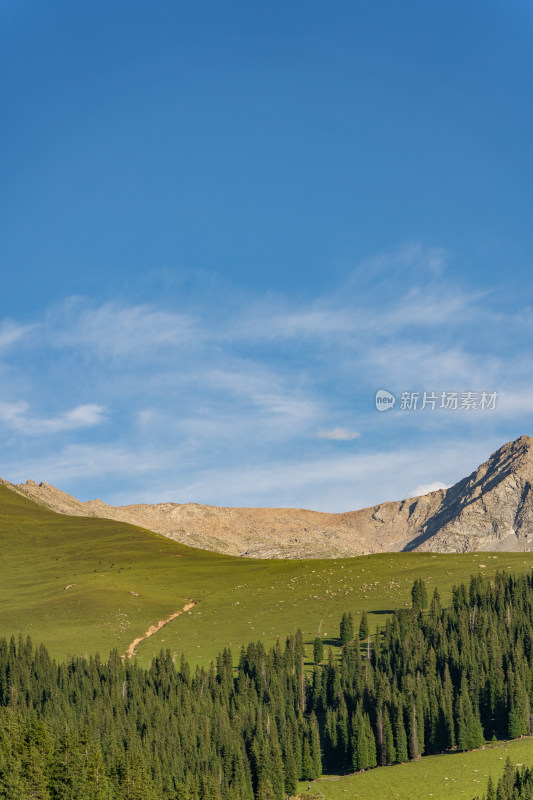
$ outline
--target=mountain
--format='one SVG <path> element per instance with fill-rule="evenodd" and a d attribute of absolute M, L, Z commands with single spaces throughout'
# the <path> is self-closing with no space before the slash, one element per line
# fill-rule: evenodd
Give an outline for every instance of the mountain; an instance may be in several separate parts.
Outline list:
<path fill-rule="evenodd" d="M 181 504 L 172 503 L 144 504 L 114 507 L 97 500 L 82 502 L 45 483 L 6 484 L 18 492 L 57 512 L 75 516 L 98 517 L 131 523 L 159 533 L 188 545 L 218 552 L 257 558 L 329 558 L 373 553 L 421 550 L 439 552 L 498 551 L 533 551 L 533 438 L 523 436 L 500 448 L 473 473 L 450 488 L 397 502 L 389 502 L 356 511 L 334 514 L 298 509 L 212 507 L 193 503 Z"/>

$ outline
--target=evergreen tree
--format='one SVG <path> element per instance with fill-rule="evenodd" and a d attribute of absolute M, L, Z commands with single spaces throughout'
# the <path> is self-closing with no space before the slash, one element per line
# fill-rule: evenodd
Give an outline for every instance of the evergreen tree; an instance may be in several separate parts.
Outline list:
<path fill-rule="evenodd" d="M 296 761 L 292 746 L 289 746 L 286 751 L 284 762 L 284 784 L 285 794 L 292 796 L 296 794 L 297 788 L 297 774 Z"/>
<path fill-rule="evenodd" d="M 413 610 L 418 611 L 416 612 L 422 611 L 427 608 L 428 602 L 427 590 L 424 581 L 421 579 L 415 579 L 411 592 Z"/>
<path fill-rule="evenodd" d="M 310 734 L 309 733 L 311 756 L 313 763 L 313 773 L 314 779 L 319 778 L 322 772 L 321 746 L 319 729 L 316 715 L 312 712 L 309 720 Z"/>
<path fill-rule="evenodd" d="M 404 722 L 403 711 L 401 707 L 398 707 L 395 720 L 395 728 L 394 732 L 395 736 L 396 760 L 399 763 L 403 763 L 408 761 L 408 751 L 407 736 Z"/>
<path fill-rule="evenodd" d="M 314 760 L 311 748 L 311 744 L 308 736 L 306 736 L 303 743 L 302 772 L 302 779 L 307 780 L 313 780 L 317 777 L 315 773 L 315 760 Z"/>
<path fill-rule="evenodd" d="M 367 639 L 369 635 L 369 630 L 368 619 L 366 611 L 363 611 L 360 623 L 359 632 L 359 637 L 362 642 Z"/>
<path fill-rule="evenodd" d="M 388 710 L 385 708 L 383 719 L 383 764 L 393 764 L 396 760 L 396 751 L 394 743 L 394 738 L 392 726 Z"/>
<path fill-rule="evenodd" d="M 340 625 L 340 642 L 342 646 L 344 646 L 353 640 L 354 635 L 354 631 L 353 618 L 351 612 L 343 614 Z"/>
<path fill-rule="evenodd" d="M 479 714 L 474 710 L 468 690 L 467 680 L 464 676 L 461 683 L 461 688 L 457 703 L 456 717 L 457 723 L 457 745 L 459 750 L 470 750 L 482 746 L 484 742 L 483 732 L 479 718 Z"/>
<path fill-rule="evenodd" d="M 430 606 L 430 612 L 433 617 L 436 618 L 440 615 L 441 609 L 441 599 L 437 587 L 435 587 Z"/>
<path fill-rule="evenodd" d="M 510 670 L 508 683 L 509 685 L 509 705 L 508 728 L 508 734 L 509 738 L 518 738 L 528 733 L 528 699 L 523 685 L 519 675 Z"/>
<path fill-rule="evenodd" d="M 370 719 L 368 714 L 364 714 L 364 730 L 367 743 L 367 748 L 368 760 L 367 767 L 372 768 L 377 766 L 377 756 L 375 735 L 371 725 Z"/>
<path fill-rule="evenodd" d="M 368 768 L 369 764 L 368 741 L 366 736 L 364 719 L 361 704 L 359 704 L 352 720 L 352 765 L 354 771 L 359 771 Z"/>
<path fill-rule="evenodd" d="M 313 644 L 313 652 L 314 664 L 318 665 L 322 662 L 324 653 L 324 648 L 322 639 L 319 637 L 315 637 Z"/>
<path fill-rule="evenodd" d="M 242 648 L 236 670 L 227 647 L 209 669 L 190 669 L 183 657 L 176 668 L 170 652 L 160 652 L 147 670 L 133 661 L 124 663 L 116 651 L 104 664 L 97 656 L 54 663 L 42 646 L 35 649 L 25 636 L 0 641 L 0 800 L 199 800 L 282 800 L 284 793 L 294 792 L 297 778 L 315 779 L 324 771 L 363 770 L 457 747 L 462 750 L 475 748 L 494 735 L 522 736 L 531 730 L 531 699 L 533 695 L 533 574 L 513 576 L 498 572 L 491 581 L 475 575 L 467 585 L 453 587 L 453 607 L 443 608 L 435 592 L 427 615 L 408 607 L 395 611 L 377 633 L 372 658 L 363 658 L 359 638 L 347 642 L 338 661 L 330 650 L 326 664 L 316 664 L 311 676 L 304 671 L 304 640 L 300 631 L 269 649 L 257 641 Z M 486 788 L 489 800 L 533 800 L 532 773 L 508 767 L 498 785 Z M 366 614 L 359 630 L 369 643 Z M 343 630 L 349 629 L 349 613 L 345 612 Z"/>

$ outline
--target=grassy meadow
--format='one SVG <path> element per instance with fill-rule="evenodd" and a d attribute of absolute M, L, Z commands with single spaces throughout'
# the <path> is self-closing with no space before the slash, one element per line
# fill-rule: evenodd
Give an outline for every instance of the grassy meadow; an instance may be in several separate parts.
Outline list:
<path fill-rule="evenodd" d="M 450 599 L 451 586 L 479 570 L 490 575 L 498 568 L 518 572 L 533 567 L 533 554 L 518 553 L 442 555 L 418 553 L 384 554 L 347 559 L 295 561 L 243 559 L 192 549 L 153 533 L 119 522 L 58 515 L 0 485 L 0 635 L 30 634 L 35 642 L 44 642 L 53 656 L 60 659 L 99 652 L 105 658 L 113 647 L 124 653 L 131 641 L 193 599 L 197 605 L 138 646 L 138 658 L 145 666 L 162 646 L 177 654 L 183 652 L 191 662 L 206 664 L 225 646 L 230 645 L 236 656 L 241 645 L 255 638 L 270 643 L 301 627 L 311 655 L 313 637 L 320 635 L 335 648 L 340 617 L 344 610 L 352 610 L 357 624 L 360 613 L 367 609 L 371 626 L 381 625 L 394 607 L 410 604 L 410 589 L 414 578 L 423 577 L 430 591 L 437 586 L 445 603 Z M 394 800 L 458 800 L 484 793 L 488 774 L 498 777 L 508 754 L 514 763 L 533 764 L 533 737 L 493 745 L 471 752 L 424 757 L 419 761 L 341 777 L 329 776 L 299 787 L 300 796 L 338 800 L 376 797 Z"/>
<path fill-rule="evenodd" d="M 533 765 L 533 736 L 511 741 L 490 744 L 481 749 L 465 753 L 455 753 L 423 757 L 415 762 L 379 768 L 352 775 L 339 777 L 325 777 L 309 784 L 303 781 L 299 786 L 299 798 L 321 798 L 325 800 L 366 800 L 373 797 L 382 800 L 460 800 L 472 800 L 476 795 L 483 796 L 486 790 L 489 774 L 497 781 L 503 771 L 505 762 L 508 756 L 514 765 L 522 764 Z"/>
<path fill-rule="evenodd" d="M 423 577 L 430 590 L 437 585 L 446 603 L 452 586 L 480 569 L 487 575 L 502 567 L 518 571 L 533 567 L 533 553 L 440 555 L 419 553 L 383 554 L 348 559 L 295 561 L 243 559 L 192 549 L 156 534 L 123 523 L 97 519 L 58 515 L 0 485 L 0 543 L 2 558 L 0 577 L 0 636 L 21 632 L 45 643 L 54 657 L 63 659 L 71 655 L 99 652 L 105 658 L 113 647 L 124 653 L 129 643 L 154 624 L 176 612 L 192 597 L 198 604 L 138 646 L 138 658 L 146 665 L 162 646 L 176 653 L 184 652 L 191 662 L 207 664 L 221 648 L 230 645 L 236 655 L 242 644 L 258 638 L 269 644 L 300 627 L 308 643 L 318 634 L 335 646 L 341 612 L 351 610 L 356 618 L 366 608 L 371 625 L 382 624 L 391 608 L 410 602 L 410 589 L 414 578 Z"/>

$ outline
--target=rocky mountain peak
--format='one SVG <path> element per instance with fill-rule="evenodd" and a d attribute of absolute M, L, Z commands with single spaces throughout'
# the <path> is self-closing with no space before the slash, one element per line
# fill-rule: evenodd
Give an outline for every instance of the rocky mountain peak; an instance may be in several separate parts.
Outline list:
<path fill-rule="evenodd" d="M 426 523 L 419 535 L 408 549 L 420 549 L 444 552 L 459 552 L 467 550 L 533 550 L 533 438 L 525 435 L 504 445 L 495 452 L 469 476 L 456 484 L 446 491 L 440 508 Z"/>
<path fill-rule="evenodd" d="M 188 545 L 230 554 L 262 558 L 316 558 L 349 556 L 375 552 L 423 550 L 441 552 L 533 550 L 533 437 L 522 436 L 498 449 L 470 475 L 449 488 L 397 502 L 389 502 L 357 511 L 333 514 L 298 509 L 210 507 L 192 503 L 139 504 L 114 508 L 98 500 L 82 502 L 46 483 L 26 482 L 10 488 L 59 513 L 113 519 L 131 523 L 162 534 Z"/>

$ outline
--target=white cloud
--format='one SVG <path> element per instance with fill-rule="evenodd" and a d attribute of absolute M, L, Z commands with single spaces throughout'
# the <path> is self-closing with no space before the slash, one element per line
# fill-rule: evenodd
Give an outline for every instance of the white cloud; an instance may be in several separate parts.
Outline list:
<path fill-rule="evenodd" d="M 414 485 L 423 487 L 423 480 L 437 468 L 448 482 L 437 482 L 436 489 L 456 482 L 470 473 L 504 442 L 483 437 L 474 441 L 451 440 L 444 446 L 429 445 L 344 455 L 327 458 L 258 460 L 244 465 L 220 463 L 208 467 L 204 464 L 189 463 L 178 447 L 162 449 L 149 443 L 141 447 L 101 445 L 69 445 L 58 452 L 41 458 L 21 461 L 3 476 L 15 483 L 30 478 L 51 483 L 83 500 L 99 495 L 107 502 L 114 504 L 169 502 L 196 502 L 222 506 L 293 507 L 335 512 L 343 512 L 416 495 L 408 490 Z"/>
<path fill-rule="evenodd" d="M 429 445 L 392 450 L 342 455 L 330 458 L 280 459 L 262 463 L 224 465 L 195 469 L 193 478 L 184 471 L 173 474 L 155 470 L 152 478 L 136 491 L 128 487 L 114 494 L 110 502 L 123 504 L 137 502 L 195 502 L 224 506 L 309 508 L 314 510 L 341 512 L 358 509 L 387 501 L 400 500 L 414 496 L 409 490 L 413 485 L 420 485 L 436 469 L 449 480 L 445 486 L 457 482 L 477 468 L 503 442 L 499 439 L 482 437 L 472 441 L 450 440 L 443 446 Z M 157 459 L 156 453 L 138 453 L 140 460 L 146 459 L 152 466 Z M 105 470 L 105 459 L 95 456 L 95 460 Z"/>
<path fill-rule="evenodd" d="M 104 356 L 130 356 L 139 357 L 155 351 L 179 347 L 197 340 L 199 336 L 192 318 L 185 314 L 171 313 L 147 305 L 127 306 L 116 303 L 107 303 L 99 307 L 91 308 L 84 307 L 79 300 L 73 299 L 65 305 L 62 314 L 54 311 L 49 314 L 48 324 L 52 341 L 55 345 L 89 348 Z"/>
<path fill-rule="evenodd" d="M 421 484 L 414 489 L 409 493 L 409 497 L 413 497 L 422 496 L 435 491 L 449 489 L 449 485 L 444 483 L 440 481 L 434 481 L 434 482 L 425 484 Z"/>
<path fill-rule="evenodd" d="M 359 327 L 357 316 L 345 309 L 311 308 L 305 308 L 296 311 L 288 310 L 285 314 L 280 314 L 273 310 L 267 310 L 267 316 L 262 322 L 255 311 L 252 317 L 252 321 L 249 327 L 260 338 L 318 338 L 349 334 Z"/>
<path fill-rule="evenodd" d="M 325 297 L 299 308 L 283 307 L 283 301 L 257 303 L 245 313 L 237 315 L 222 334 L 227 340 L 269 341 L 279 339 L 330 341 L 336 340 L 357 345 L 359 336 L 377 336 L 384 338 L 405 330 L 430 329 L 455 325 L 460 317 L 473 324 L 489 317 L 488 313 L 480 308 L 478 302 L 488 293 L 478 292 L 466 292 L 457 287 L 452 287 L 440 282 L 436 285 L 414 287 L 391 297 L 381 296 L 377 291 L 368 295 L 349 290 L 344 295 Z"/>
<path fill-rule="evenodd" d="M 515 416 L 522 413 L 529 413 L 533 412 L 533 386 L 529 385 L 525 385 L 521 388 L 512 388 L 501 391 L 497 400 L 496 411 L 502 415 Z"/>
<path fill-rule="evenodd" d="M 32 417 L 28 414 L 29 404 L 23 401 L 15 403 L 0 403 L 0 423 L 4 423 L 9 429 L 28 435 L 36 435 L 53 434 L 66 431 L 96 426 L 103 421 L 105 413 L 101 406 L 89 404 L 78 406 L 55 417 L 49 418 Z"/>
<path fill-rule="evenodd" d="M 226 397 L 230 400 L 234 414 L 240 425 L 245 424 L 244 416 L 262 426 L 270 419 L 277 425 L 290 424 L 295 431 L 313 423 L 322 413 L 321 404 L 309 396 L 309 391 L 303 386 L 294 385 L 290 378 L 267 366 L 258 364 L 252 361 L 240 362 L 229 359 L 227 370 L 214 369 L 198 375 L 198 382 L 211 392 L 215 391 L 219 398 Z"/>
<path fill-rule="evenodd" d="M 382 331 L 392 331 L 408 327 L 431 328 L 457 322 L 458 318 L 462 315 L 467 317 L 470 323 L 485 315 L 477 306 L 477 301 L 486 296 L 487 292 L 465 292 L 456 287 L 450 287 L 442 283 L 437 287 L 412 287 L 403 298 L 379 319 L 379 325 Z"/>
<path fill-rule="evenodd" d="M 336 428 L 326 430 L 320 429 L 317 436 L 320 438 L 339 441 L 348 441 L 356 439 L 360 437 L 360 433 L 356 431 L 351 431 L 345 428 L 339 427 L 334 427 Z"/>
<path fill-rule="evenodd" d="M 128 502 L 136 502 L 139 492 L 131 488 L 140 481 L 142 485 L 150 485 L 154 480 L 154 474 L 162 477 L 170 475 L 179 454 L 177 448 L 162 448 L 154 445 L 130 446 L 119 444 L 67 444 L 56 452 L 46 450 L 39 455 L 21 458 L 14 462 L 6 473 L 12 483 L 25 482 L 29 477 L 39 482 L 43 481 L 74 494 L 81 500 L 93 499 L 95 495 L 91 487 L 100 481 L 104 484 L 103 499 L 109 502 L 115 502 L 109 499 L 112 494 L 111 483 L 116 486 L 117 482 L 128 495 Z"/>
<path fill-rule="evenodd" d="M 501 361 L 495 356 L 480 355 L 467 352 L 459 345 L 446 346 L 437 341 L 412 341 L 408 340 L 387 341 L 378 345 L 369 344 L 361 354 L 360 361 L 364 368 L 372 371 L 381 383 L 396 387 L 397 391 L 410 391 L 422 388 L 428 392 L 473 390 L 490 392 L 497 390 L 498 377 L 501 373 L 502 367 Z"/>
<path fill-rule="evenodd" d="M 142 493 L 145 499 L 175 499 L 236 504 L 298 505 L 341 510 L 387 499 L 398 499 L 427 488 L 435 473 L 445 480 L 460 478 L 475 466 L 467 451 L 473 439 L 485 440 L 478 450 L 484 459 L 489 453 L 488 438 L 504 431 L 498 443 L 514 437 L 533 409 L 533 393 L 528 390 L 531 360 L 527 347 L 531 314 L 491 310 L 491 298 L 445 280 L 443 253 L 413 246 L 361 267 L 337 291 L 303 302 L 300 297 L 245 296 L 227 288 L 191 304 L 187 296 L 165 297 L 159 306 L 112 301 L 99 306 L 78 298 L 55 308 L 29 326 L 0 322 L 0 374 L 3 397 L 39 398 L 47 414 L 23 403 L 0 404 L 0 439 L 5 472 L 25 458 L 22 478 L 35 477 L 50 482 L 58 479 L 65 488 L 87 475 L 107 500 L 121 491 L 132 502 Z M 372 399 L 379 386 L 394 391 L 500 391 L 497 412 L 469 414 L 426 412 L 377 414 Z M 114 409 L 105 449 L 81 450 L 76 432 L 100 424 L 107 406 Z M 350 442 L 359 434 L 348 427 L 324 427 L 326 421 L 355 420 L 363 437 L 354 448 L 338 446 L 346 457 L 356 450 L 362 461 L 320 458 L 334 449 L 320 440 Z M 453 456 L 457 469 L 443 469 L 440 458 L 425 458 L 429 446 L 459 444 L 462 436 L 469 446 Z M 47 439 L 40 447 L 30 436 L 68 432 L 71 449 L 52 453 Z M 374 462 L 371 456 L 391 441 L 398 452 L 409 441 L 413 451 L 397 460 L 393 451 Z M 20 342 L 25 346 L 12 349 L 16 357 L 10 359 L 9 344 Z M 83 405 L 89 387 L 94 405 Z M 394 463 L 401 474 L 390 472 Z"/>
<path fill-rule="evenodd" d="M 0 349 L 5 349 L 23 337 L 27 332 L 31 330 L 33 326 L 29 326 L 19 325 L 10 320 L 5 320 L 0 323 Z"/>

